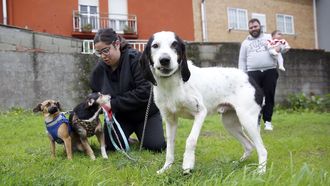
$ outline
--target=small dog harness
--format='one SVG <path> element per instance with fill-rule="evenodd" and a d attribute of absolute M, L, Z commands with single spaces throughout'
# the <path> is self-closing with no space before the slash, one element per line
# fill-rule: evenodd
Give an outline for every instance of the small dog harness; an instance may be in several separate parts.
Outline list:
<path fill-rule="evenodd" d="M 90 121 L 86 121 L 78 118 L 76 114 L 75 114 L 73 118 L 73 120 L 72 125 L 75 130 L 76 131 L 80 134 L 82 132 L 81 129 L 84 129 L 86 131 L 86 135 L 85 133 L 83 134 L 87 136 L 85 137 L 90 137 L 94 135 L 95 134 L 95 130 L 97 126 L 100 122 L 99 118 L 97 116 L 94 120 Z"/>
<path fill-rule="evenodd" d="M 68 125 L 68 129 L 70 134 L 72 130 L 71 125 L 69 125 L 69 121 L 65 116 L 65 115 L 61 113 L 52 121 L 47 123 L 48 122 L 45 122 L 48 133 L 50 134 L 53 139 L 53 141 L 55 141 L 59 144 L 63 144 L 63 140 L 62 139 L 58 137 L 58 128 L 64 123 Z"/>

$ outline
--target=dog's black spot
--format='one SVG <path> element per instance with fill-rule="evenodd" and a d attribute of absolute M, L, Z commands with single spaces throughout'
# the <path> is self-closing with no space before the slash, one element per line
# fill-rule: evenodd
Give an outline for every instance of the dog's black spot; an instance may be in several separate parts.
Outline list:
<path fill-rule="evenodd" d="M 179 36 L 175 35 L 176 43 L 174 46 L 175 46 L 175 49 L 178 56 L 178 61 L 177 61 L 180 66 L 182 79 L 185 83 L 186 82 L 189 80 L 191 73 L 190 75 L 190 71 L 188 67 L 186 52 L 185 43 Z"/>
<path fill-rule="evenodd" d="M 154 62 L 152 61 L 151 54 L 151 45 L 154 40 L 154 39 L 153 35 L 148 41 L 142 54 L 140 57 L 139 62 L 140 68 L 145 79 L 149 81 L 154 85 L 155 85 L 156 87 L 157 83 L 151 71 L 150 67 L 154 65 Z"/>

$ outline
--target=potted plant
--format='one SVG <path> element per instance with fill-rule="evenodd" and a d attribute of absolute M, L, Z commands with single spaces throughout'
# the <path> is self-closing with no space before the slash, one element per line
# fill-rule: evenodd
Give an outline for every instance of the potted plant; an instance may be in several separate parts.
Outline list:
<path fill-rule="evenodd" d="M 133 28 L 134 27 L 130 27 L 127 25 L 126 24 L 123 30 L 124 34 L 134 34 L 135 32 Z"/>
<path fill-rule="evenodd" d="M 92 25 L 88 23 L 88 24 L 83 25 L 82 30 L 82 32 L 91 32 L 92 30 Z"/>

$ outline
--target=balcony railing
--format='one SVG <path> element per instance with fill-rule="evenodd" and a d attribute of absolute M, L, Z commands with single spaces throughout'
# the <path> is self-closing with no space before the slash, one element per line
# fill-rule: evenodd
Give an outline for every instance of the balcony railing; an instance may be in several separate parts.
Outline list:
<path fill-rule="evenodd" d="M 100 13 L 92 14 L 85 12 L 81 12 L 74 10 L 73 13 L 73 28 L 74 32 L 95 32 L 100 29 L 105 28 L 113 28 L 117 33 L 122 34 L 132 34 L 137 35 L 137 16 L 133 15 L 125 14 L 104 14 Z"/>
<path fill-rule="evenodd" d="M 82 54 L 93 54 L 95 49 L 94 48 L 94 44 L 93 40 L 83 40 L 83 45 Z M 143 52 L 145 46 L 147 42 L 147 40 L 127 40 L 127 42 L 131 45 L 133 45 L 131 46 L 139 51 Z"/>

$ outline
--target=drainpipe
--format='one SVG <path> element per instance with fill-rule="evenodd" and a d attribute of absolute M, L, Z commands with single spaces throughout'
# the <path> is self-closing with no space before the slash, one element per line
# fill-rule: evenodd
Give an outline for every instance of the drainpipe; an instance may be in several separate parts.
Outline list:
<path fill-rule="evenodd" d="M 313 0 L 313 10 L 314 26 L 314 30 L 315 44 L 315 48 L 317 49 L 319 48 L 318 43 L 318 32 L 317 23 L 317 19 L 316 0 Z"/>
<path fill-rule="evenodd" d="M 7 2 L 6 1 L 8 0 L 2 0 L 3 12 L 3 24 L 6 25 L 7 25 Z"/>
<path fill-rule="evenodd" d="M 204 42 L 208 41 L 207 32 L 207 28 L 206 15 L 205 0 L 202 0 L 201 5 L 201 11 L 202 27 L 202 38 L 203 42 Z"/>

